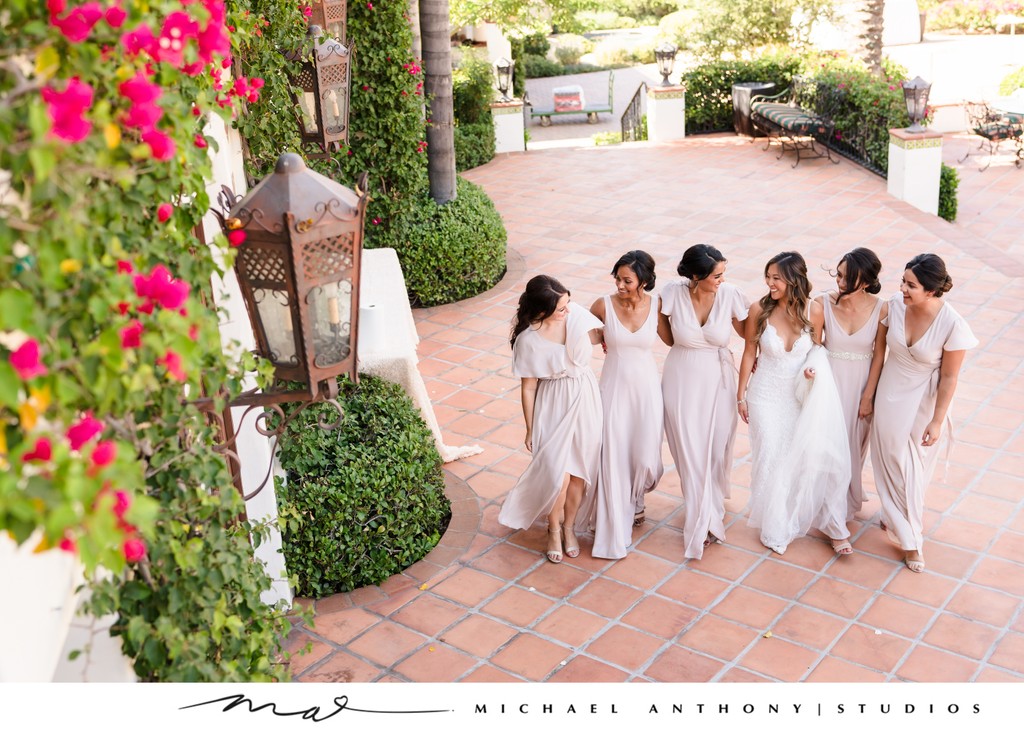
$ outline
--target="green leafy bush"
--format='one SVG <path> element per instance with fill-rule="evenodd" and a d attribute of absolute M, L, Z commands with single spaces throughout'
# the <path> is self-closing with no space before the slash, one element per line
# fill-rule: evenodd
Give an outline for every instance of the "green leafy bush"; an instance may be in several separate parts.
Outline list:
<path fill-rule="evenodd" d="M 587 52 L 589 43 L 582 36 L 571 34 L 561 34 L 557 39 L 554 54 L 558 62 L 565 66 L 579 63 L 582 56 Z"/>
<path fill-rule="evenodd" d="M 476 124 L 485 122 L 491 118 L 490 106 L 495 96 L 495 79 L 492 67 L 487 58 L 474 48 L 463 53 L 456 68 L 452 71 L 453 89 L 453 108 L 456 124 Z"/>
<path fill-rule="evenodd" d="M 999 93 L 1004 96 L 1008 96 L 1014 93 L 1017 89 L 1024 88 L 1024 66 L 1005 76 L 1000 83 L 999 88 Z"/>
<path fill-rule="evenodd" d="M 550 43 L 546 35 L 542 33 L 535 33 L 523 37 L 523 52 L 526 54 L 542 56 L 546 56 L 550 48 Z"/>
<path fill-rule="evenodd" d="M 781 54 L 761 57 L 753 60 L 716 61 L 705 63 L 683 74 L 682 78 L 687 88 L 686 97 L 686 134 L 733 130 L 732 86 L 737 83 L 758 81 L 775 83 L 775 94 L 790 86 L 793 75 L 799 72 L 801 64 L 800 58 L 794 55 Z"/>
<path fill-rule="evenodd" d="M 472 124 L 457 124 L 454 129 L 454 137 L 456 166 L 458 173 L 485 164 L 495 157 L 495 134 L 493 121 L 489 119 L 483 122 Z"/>
<path fill-rule="evenodd" d="M 309 408 L 291 423 L 282 437 L 280 459 L 288 479 L 278 487 L 281 516 L 285 518 L 284 548 L 289 570 L 296 580 L 296 593 L 315 598 L 380 583 L 424 557 L 439 541 L 450 515 L 439 457 L 431 432 L 408 396 L 395 384 L 362 374 L 358 385 L 343 379 L 338 400 L 344 412 L 340 425 L 332 431 L 318 430 L 317 419 L 330 423 L 337 419 L 337 412 L 328 405 Z"/>
<path fill-rule="evenodd" d="M 534 54 L 527 52 L 522 58 L 522 69 L 525 73 L 525 77 L 530 79 L 535 78 L 542 78 L 555 76 L 559 76 L 565 73 L 563 66 L 557 62 L 549 59 L 545 56 Z"/>
<path fill-rule="evenodd" d="M 457 183 L 457 199 L 439 207 L 425 194 L 404 221 L 396 246 L 412 304 L 419 306 L 432 306 L 472 297 L 494 286 L 505 273 L 507 234 L 499 214 L 482 188 L 460 177 Z"/>
<path fill-rule="evenodd" d="M 927 27 L 932 30 L 961 30 L 971 32 L 988 32 L 996 30 L 996 19 L 1002 15 L 1021 15 L 1024 4 L 1010 0 L 995 3 L 991 0 L 947 0 L 928 10 Z M 1003 29 L 1008 32 L 1009 26 Z"/>
<path fill-rule="evenodd" d="M 938 215 L 947 221 L 952 222 L 956 220 L 958 208 L 958 192 L 959 176 L 957 171 L 946 164 L 942 164 L 940 176 Z"/>

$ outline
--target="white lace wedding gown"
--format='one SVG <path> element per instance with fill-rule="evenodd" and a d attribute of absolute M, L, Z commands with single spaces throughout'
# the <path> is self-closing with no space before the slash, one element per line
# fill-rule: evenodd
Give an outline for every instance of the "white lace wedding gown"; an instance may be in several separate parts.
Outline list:
<path fill-rule="evenodd" d="M 760 528 L 761 543 L 780 554 L 784 553 L 790 542 L 815 527 L 833 539 L 844 539 L 850 535 L 845 523 L 846 496 L 850 473 L 850 458 L 842 407 L 824 350 L 814 346 L 809 332 L 803 332 L 789 351 L 773 326 L 769 322 L 760 338 L 760 348 L 756 370 L 750 378 L 746 395 L 752 456 L 751 491 L 749 525 Z M 815 379 L 806 381 L 802 372 L 808 365 L 815 369 Z"/>

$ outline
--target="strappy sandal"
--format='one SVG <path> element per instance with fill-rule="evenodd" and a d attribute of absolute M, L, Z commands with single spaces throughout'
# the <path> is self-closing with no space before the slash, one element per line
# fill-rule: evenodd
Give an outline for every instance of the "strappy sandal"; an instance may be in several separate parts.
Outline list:
<path fill-rule="evenodd" d="M 919 559 L 913 560 L 908 557 L 905 557 L 905 563 L 908 569 L 915 573 L 922 573 L 925 568 L 925 563 L 921 555 Z"/>
<path fill-rule="evenodd" d="M 562 528 L 565 555 L 570 558 L 575 558 L 579 556 L 580 552 L 578 541 L 572 529 L 568 529 L 564 524 Z M 569 538 L 571 534 L 574 544 L 569 544 Z"/>
<path fill-rule="evenodd" d="M 633 520 L 633 526 L 636 527 L 643 525 L 645 522 L 645 510 L 640 511 L 635 513 Z"/>
<path fill-rule="evenodd" d="M 703 543 L 703 547 L 706 548 L 714 544 L 722 544 L 722 541 L 709 532 L 706 538 Z"/>
<path fill-rule="evenodd" d="M 847 539 L 839 540 L 832 539 L 831 542 L 832 548 L 837 555 L 848 555 L 853 554 L 853 549 L 851 544 Z"/>
<path fill-rule="evenodd" d="M 559 524 L 553 531 L 550 525 L 547 531 L 548 539 L 548 548 L 545 554 L 548 561 L 555 564 L 561 563 L 563 558 L 561 538 L 561 528 Z M 558 549 L 552 549 L 552 544 L 556 545 Z"/>

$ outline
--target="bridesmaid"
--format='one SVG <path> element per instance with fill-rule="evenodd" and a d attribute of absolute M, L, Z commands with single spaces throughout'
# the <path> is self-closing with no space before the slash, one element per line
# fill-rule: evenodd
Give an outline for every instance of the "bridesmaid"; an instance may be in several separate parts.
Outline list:
<path fill-rule="evenodd" d="M 655 286 L 655 262 L 647 252 L 635 250 L 621 256 L 611 270 L 616 286 L 616 294 L 604 296 L 593 303 L 590 312 L 604 323 L 604 342 L 607 354 L 600 378 L 600 389 L 604 412 L 604 432 L 596 497 L 593 557 L 616 559 L 624 557 L 632 539 L 632 526 L 644 522 L 645 494 L 655 488 L 664 473 L 661 454 L 663 407 L 658 370 L 652 351 L 658 329 L 657 298 L 649 294 Z"/>
<path fill-rule="evenodd" d="M 874 396 L 885 354 L 885 329 L 879 329 L 879 322 L 887 316 L 887 304 L 875 295 L 881 290 L 879 279 L 881 264 L 874 252 L 865 248 L 857 248 L 842 256 L 836 269 L 837 290 L 817 298 L 824 308 L 823 340 L 841 401 L 849 438 L 851 465 L 851 478 L 847 499 L 846 519 L 851 522 L 865 501 L 862 483 L 862 473 L 868 446 L 868 439 Z"/>
<path fill-rule="evenodd" d="M 579 556 L 579 544 L 572 529 L 583 495 L 593 486 L 597 476 L 602 426 L 602 412 L 597 380 L 589 365 L 593 344 L 599 343 L 601 323 L 583 307 L 571 302 L 569 291 L 553 277 L 538 274 L 529 281 L 520 299 L 510 339 L 513 352 L 513 373 L 521 378 L 521 398 L 526 428 L 525 447 L 532 455 L 531 463 L 506 498 L 498 517 L 500 524 L 515 529 L 527 529 L 542 516 L 548 517 L 546 558 L 553 563 L 561 563 L 564 554 L 570 557 Z"/>
<path fill-rule="evenodd" d="M 905 552 L 905 565 L 913 572 L 924 571 L 923 537 L 924 494 L 933 474 L 939 452 L 938 445 L 944 425 L 952 426 L 949 412 L 966 350 L 979 344 L 968 324 L 941 296 L 953 286 L 944 261 L 935 254 L 920 254 L 907 263 L 898 294 L 889 301 L 887 320 L 883 323 L 889 355 L 882 369 L 876 393 L 870 441 L 875 480 L 881 504 L 883 526 L 891 539 Z"/>
<path fill-rule="evenodd" d="M 737 419 L 732 400 L 737 388 L 732 356 L 728 348 L 731 333 L 743 334 L 749 303 L 738 289 L 725 281 L 726 260 L 719 250 L 707 244 L 696 244 L 685 251 L 676 270 L 683 279 L 664 287 L 657 334 L 671 349 L 665 361 L 662 385 L 665 408 L 665 430 L 670 450 L 680 478 L 685 510 L 683 533 L 685 558 L 700 559 L 705 548 L 711 544 L 725 539 L 724 502 L 728 498 L 733 445 Z"/>

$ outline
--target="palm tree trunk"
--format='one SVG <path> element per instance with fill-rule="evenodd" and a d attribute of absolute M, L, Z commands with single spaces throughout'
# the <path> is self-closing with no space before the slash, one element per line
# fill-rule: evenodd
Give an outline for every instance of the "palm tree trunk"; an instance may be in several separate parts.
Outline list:
<path fill-rule="evenodd" d="M 454 143 L 454 122 L 448 0 L 419 0 L 421 33 L 423 49 L 424 71 L 424 83 L 430 121 L 426 130 L 430 197 L 440 206 L 456 198 L 456 173 Z"/>
<path fill-rule="evenodd" d="M 859 52 L 860 58 L 865 62 L 871 72 L 876 75 L 881 75 L 882 71 L 883 41 L 882 42 L 883 27 L 884 0 L 865 0 L 859 4 L 858 10 L 860 17 Z"/>
<path fill-rule="evenodd" d="M 422 59 L 422 49 L 421 34 L 419 12 L 419 4 L 418 0 L 409 0 L 408 11 L 409 20 L 412 33 L 412 52 L 413 58 L 418 60 Z"/>

